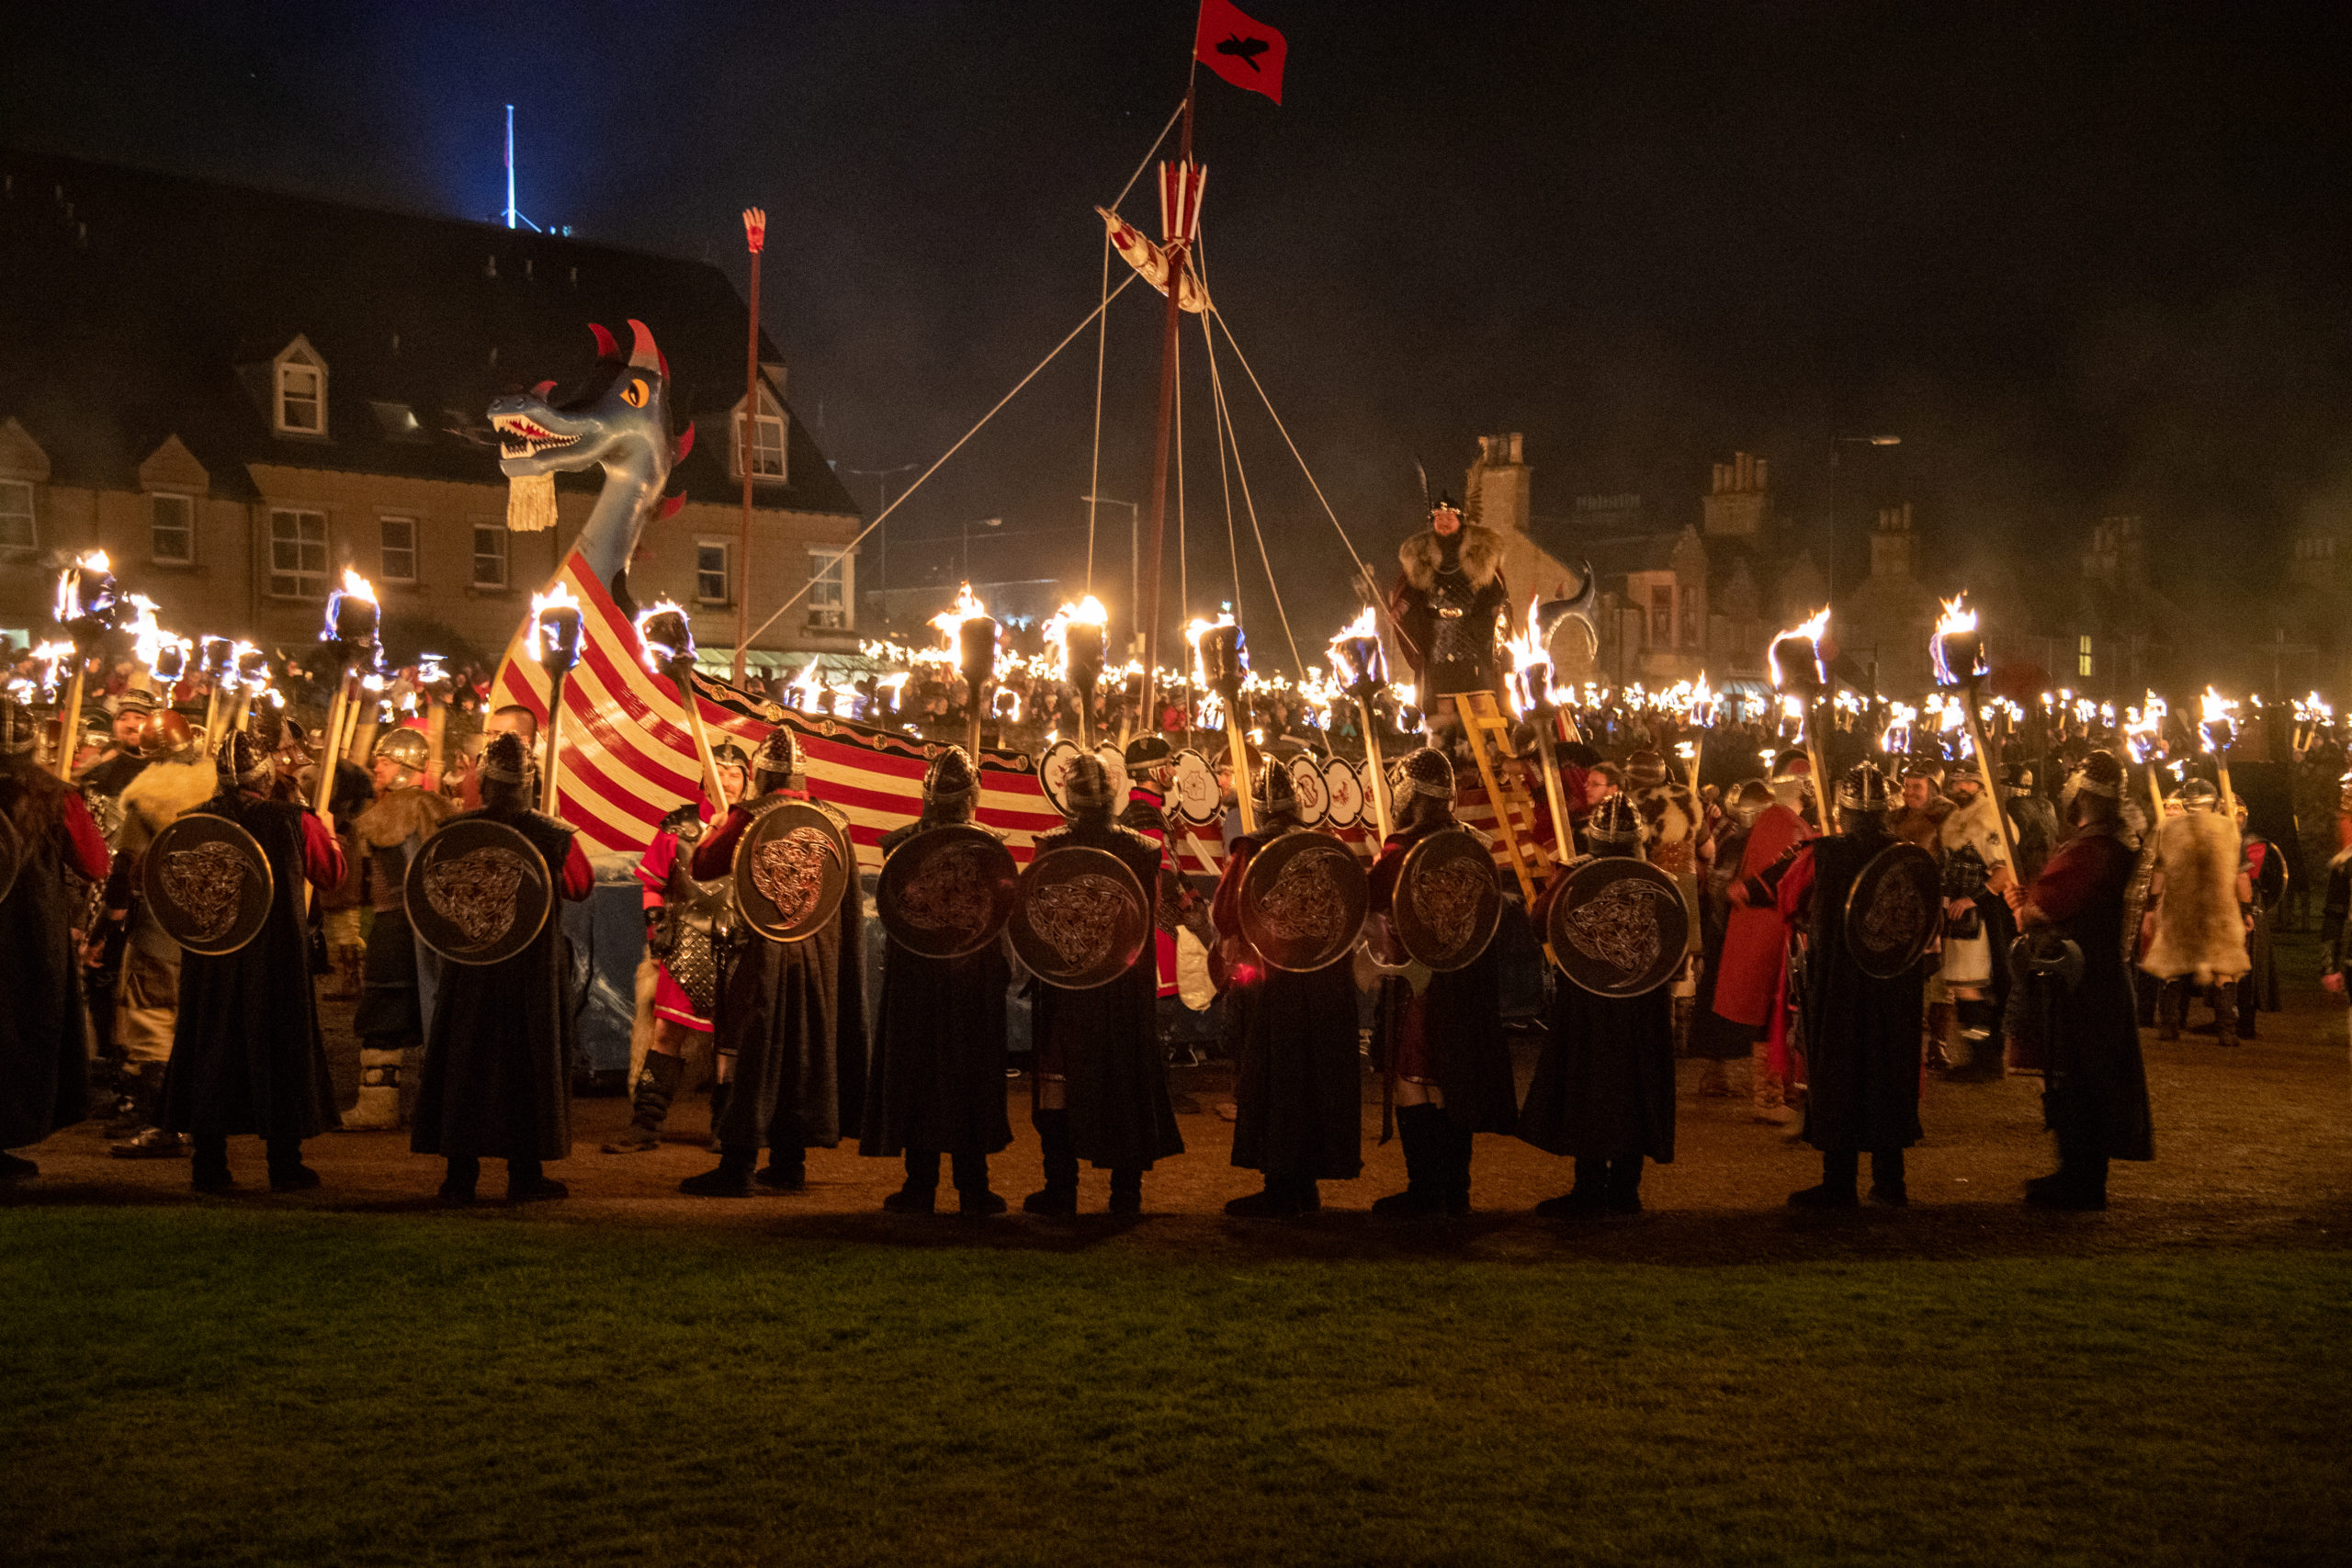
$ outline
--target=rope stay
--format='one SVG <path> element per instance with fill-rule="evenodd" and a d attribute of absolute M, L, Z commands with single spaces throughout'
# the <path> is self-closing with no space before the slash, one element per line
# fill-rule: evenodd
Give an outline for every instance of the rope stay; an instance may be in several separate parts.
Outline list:
<path fill-rule="evenodd" d="M 1092 447 L 1088 494 L 1086 592 L 1090 596 L 1093 591 L 1102 408 L 1107 341 L 1107 310 L 1100 316 L 1093 419 Z M 1162 146 L 1184 108 L 1181 102 L 1109 207 L 1114 213 Z M 1104 231 L 1102 262 L 1102 301 L 1106 306 L 1110 297 L 1109 265 L 1113 249 L 1108 228 Z"/>
<path fill-rule="evenodd" d="M 1282 598 L 1255 510 L 1238 446 L 1222 389 L 1221 377 L 1212 355 L 1210 365 L 1211 385 L 1226 439 L 1231 441 L 1234 476 L 1238 482 L 1278 617 L 1294 660 L 1294 671 L 1302 681 L 1306 679 L 1306 666 L 1299 651 Z"/>

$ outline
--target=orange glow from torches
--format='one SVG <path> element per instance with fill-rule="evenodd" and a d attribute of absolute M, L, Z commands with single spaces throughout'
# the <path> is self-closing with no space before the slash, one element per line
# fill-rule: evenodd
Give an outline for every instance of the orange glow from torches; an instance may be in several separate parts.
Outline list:
<path fill-rule="evenodd" d="M 528 641 L 531 656 L 544 661 L 553 655 L 568 669 L 576 660 L 580 636 L 581 603 L 560 580 L 545 592 L 533 594 L 530 604 Z"/>
<path fill-rule="evenodd" d="M 951 656 L 956 651 L 962 625 L 965 621 L 988 615 L 987 606 L 972 593 L 969 582 L 960 584 L 956 601 L 951 608 L 931 618 L 930 624 L 942 633 Z"/>
<path fill-rule="evenodd" d="M 1775 690 L 1815 693 L 1826 683 L 1819 666 L 1819 644 L 1829 624 L 1830 609 L 1826 605 L 1798 626 L 1775 636 L 1767 654 Z M 1801 671 L 1793 667 L 1797 645 L 1801 643 L 1810 655 L 1810 666 Z"/>
<path fill-rule="evenodd" d="M 2214 752 L 2230 744 L 2233 732 L 2234 715 L 2239 705 L 2233 700 L 2222 697 L 2210 683 L 2200 700 L 2200 735 L 2205 751 Z"/>

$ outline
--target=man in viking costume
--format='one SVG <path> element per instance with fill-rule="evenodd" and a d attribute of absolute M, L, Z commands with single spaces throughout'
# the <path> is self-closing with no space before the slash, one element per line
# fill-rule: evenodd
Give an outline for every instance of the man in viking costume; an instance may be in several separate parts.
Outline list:
<path fill-rule="evenodd" d="M 87 1088 L 84 1000 L 78 982 L 74 919 L 86 891 L 74 883 L 104 883 L 109 866 L 107 847 L 80 796 L 35 763 L 37 726 L 30 713 L 10 699 L 0 698 L 0 816 L 7 821 L 18 863 L 13 883 L 0 899 L 0 944 L 8 973 L 7 1005 L 0 1010 L 0 1151 L 37 1145 L 60 1127 L 78 1122 L 85 1113 Z M 1 1151 L 0 1181 L 22 1179 L 39 1174 L 35 1162 Z"/>
<path fill-rule="evenodd" d="M 889 942 L 885 962 L 860 1145 L 862 1156 L 902 1158 L 906 1176 L 902 1189 L 883 1201 L 892 1213 L 928 1213 L 933 1212 L 943 1155 L 948 1159 L 960 1213 L 970 1217 L 1003 1213 L 1008 1204 L 989 1188 L 987 1157 L 1009 1146 L 1012 1134 L 1006 1111 L 1007 996 L 1012 974 L 999 938 L 978 952 L 955 958 L 933 958 Z M 885 858 L 927 829 L 974 823 L 979 780 L 966 751 L 950 745 L 926 769 L 921 817 L 884 836 L 880 846 Z"/>
<path fill-rule="evenodd" d="M 1148 942 L 1135 963 L 1121 976 L 1101 986 L 1075 991 L 1040 983 L 1034 987 L 1033 1122 L 1042 1144 L 1045 1185 L 1023 1201 L 1025 1212 L 1054 1216 L 1075 1214 L 1079 1162 L 1111 1171 L 1110 1213 L 1139 1213 L 1142 1175 L 1159 1160 L 1182 1153 L 1157 1035 L 1157 956 Z M 1064 787 L 1071 820 L 1035 837 L 1037 854 L 1073 845 L 1103 850 L 1118 857 L 1136 876 L 1159 921 L 1161 848 L 1116 819 L 1112 781 L 1100 758 L 1086 753 L 1073 760 Z"/>
<path fill-rule="evenodd" d="M 569 1111 L 573 1010 L 566 1005 L 571 968 L 570 946 L 552 909 L 535 936 L 520 952 L 493 963 L 443 964 L 430 1017 L 412 1141 L 413 1153 L 444 1156 L 448 1166 L 439 1196 L 450 1207 L 472 1204 L 483 1157 L 505 1160 L 509 1202 L 563 1199 L 569 1189 L 544 1173 L 544 1162 L 567 1157 L 571 1145 Z M 541 858 L 550 885 L 567 900 L 584 900 L 594 888 L 594 873 L 571 828 L 531 808 L 529 756 L 518 737 L 501 732 L 485 745 L 479 773 L 481 807 L 450 819 L 487 818 L 518 831 Z"/>
<path fill-rule="evenodd" d="M 1833 1209 L 1856 1207 L 1860 1155 L 1867 1150 L 1872 1161 L 1871 1201 L 1898 1207 L 1907 1202 L 1904 1151 L 1922 1135 L 1917 1116 L 1923 972 L 1918 964 L 1885 980 L 1864 974 L 1847 942 L 1846 917 L 1849 893 L 1866 864 L 1895 840 L 1887 828 L 1892 792 L 1883 770 L 1866 760 L 1849 769 L 1837 788 L 1841 831 L 1812 840 L 1743 886 L 1739 894 L 1751 907 L 1771 906 L 1807 939 L 1802 1005 L 1809 1082 L 1804 1137 L 1823 1154 L 1823 1181 L 1788 1200 L 1794 1207 Z"/>
<path fill-rule="evenodd" d="M 2220 812 L 2218 790 L 2205 779 L 2190 779 L 2179 792 L 2184 809 L 2158 828 L 2156 874 L 2150 896 L 2155 903 L 2155 931 L 2141 967 L 2163 984 L 2158 1000 L 2160 1040 L 2177 1041 L 2185 1023 L 2192 990 L 2203 993 L 2211 1002 L 2220 1044 L 2235 1047 L 2237 981 L 2250 969 L 2245 910 L 2253 890 L 2242 869 L 2241 847 L 2235 824 Z"/>
<path fill-rule="evenodd" d="M 366 857 L 367 893 L 373 911 L 373 927 L 364 948 L 364 984 L 353 1027 L 360 1038 L 360 1084 L 356 1106 L 345 1123 L 349 1129 L 397 1129 L 406 1119 L 403 1100 L 413 1100 L 424 1047 L 426 1021 L 417 951 L 408 919 L 404 896 L 408 867 L 426 839 L 454 813 L 453 805 L 421 785 L 429 753 L 426 739 L 415 729 L 396 728 L 384 733 L 374 745 L 372 761 L 376 797 L 353 824 L 353 839 Z"/>
<path fill-rule="evenodd" d="M 301 1142 L 340 1124 L 319 1028 L 301 909 L 301 883 L 322 889 L 339 884 L 346 869 L 331 821 L 294 802 L 273 798 L 278 784 L 272 758 L 249 732 L 230 732 L 218 750 L 218 792 L 197 811 L 237 823 L 259 845 L 272 874 L 272 904 L 257 935 L 236 951 L 221 954 L 183 953 L 174 1042 L 162 1092 L 160 1127 L 193 1138 L 192 1184 L 200 1192 L 220 1192 L 234 1186 L 226 1151 L 229 1135 L 254 1134 L 265 1139 L 269 1183 L 275 1192 L 316 1188 L 320 1177 L 301 1162 Z"/>
<path fill-rule="evenodd" d="M 844 1130 L 860 1124 L 867 1066 L 867 1043 L 862 975 L 863 931 L 862 904 L 853 866 L 848 889 L 832 923 L 805 940 L 787 943 L 739 932 L 722 964 L 714 1032 L 720 1092 L 714 1104 L 714 1134 L 720 1150 L 719 1166 L 680 1185 L 691 1196 L 749 1197 L 761 1147 L 772 1152 L 755 1179 L 774 1191 L 796 1191 L 806 1188 L 806 1148 L 837 1146 Z M 757 819 L 790 801 L 808 801 L 793 731 L 780 725 L 764 739 L 753 759 L 752 798 L 733 807 L 718 831 L 705 835 L 692 856 L 693 874 L 700 881 L 729 875 L 737 843 Z"/>
<path fill-rule="evenodd" d="M 603 1147 L 606 1154 L 645 1153 L 660 1147 L 665 1120 L 692 1065 L 709 1056 L 722 946 L 731 931 L 732 890 L 726 877 L 696 881 L 691 869 L 692 853 L 708 831 L 708 804 L 699 799 L 682 805 L 664 818 L 635 873 L 642 886 L 648 953 L 638 972 L 643 1056 L 638 1065 L 630 1127 Z M 751 773 L 750 758 L 733 743 L 720 742 L 712 750 L 729 807 L 742 800 Z"/>
<path fill-rule="evenodd" d="M 1242 932 L 1240 889 L 1250 861 L 1273 840 L 1288 833 L 1306 831 L 1287 766 L 1270 759 L 1261 771 L 1256 797 L 1261 823 L 1256 832 L 1237 837 L 1215 893 L 1211 914 L 1220 940 L 1232 1036 L 1240 1044 L 1236 1089 L 1237 1112 L 1231 1164 L 1264 1173 L 1263 1190 L 1228 1202 L 1226 1213 L 1243 1217 L 1290 1217 L 1319 1208 L 1318 1180 L 1352 1179 L 1361 1173 L 1362 1070 L 1351 965 L 1343 962 L 1302 974 L 1267 964 Z"/>
<path fill-rule="evenodd" d="M 1541 1201 L 1534 1212 L 1547 1217 L 1589 1218 L 1638 1213 L 1644 1159 L 1670 1164 L 1674 1156 L 1675 1079 L 1671 989 L 1666 986 L 1632 997 L 1604 997 L 1555 974 L 1545 1038 L 1518 1127 L 1519 1137 L 1539 1148 L 1575 1160 L 1575 1181 L 1570 1192 Z M 1637 809 L 1620 797 L 1602 803 L 1587 825 L 1590 852 L 1561 864 L 1532 911 L 1538 931 L 1547 930 L 1553 904 L 1573 874 L 1596 857 L 1643 858 L 1643 830 Z"/>
<path fill-rule="evenodd" d="M 2124 911 L 2137 856 L 2121 836 L 2122 768 L 2108 750 L 2093 750 L 2067 784 L 2066 802 L 2074 834 L 2047 862 L 2028 893 L 2011 887 L 2007 897 L 2030 937 L 2047 932 L 2072 943 L 2083 962 L 2079 978 L 2029 964 L 2028 1003 L 2042 1015 L 2046 1041 L 2044 1116 L 2058 1146 L 2059 1169 L 2028 1183 L 2027 1203 L 2068 1211 L 2104 1209 L 2110 1159 L 2153 1159 L 2152 1121 L 2125 947 Z"/>
<path fill-rule="evenodd" d="M 1950 785 L 1954 803 L 1939 825 L 1934 847 L 1942 867 L 1946 916 L 1939 978 L 1951 1006 L 1959 1038 L 1946 1051 L 1948 1082 L 1997 1081 L 2005 1075 L 2006 1047 L 1998 1031 L 2006 999 L 2007 956 L 2017 931 L 2005 895 L 2016 883 L 2004 844 L 1996 804 L 1984 796 L 1980 775 L 1973 768 L 1956 773 Z"/>
<path fill-rule="evenodd" d="M 2250 967 L 2239 983 L 2236 1015 L 2241 1039 L 2256 1038 L 2256 1013 L 2279 1010 L 2280 1004 L 2273 925 L 2284 900 L 2289 872 L 2280 847 L 2250 828 L 2248 807 L 2243 795 L 2235 798 L 2235 819 L 2241 835 L 2243 886 L 2251 895 L 2245 903 Z"/>
<path fill-rule="evenodd" d="M 1671 876 L 1683 896 L 1689 920 L 1690 958 L 1697 957 L 1703 935 L 1699 897 L 1701 880 L 1713 858 L 1713 844 L 1705 814 L 1688 784 L 1671 773 L 1661 753 L 1643 749 L 1629 755 L 1625 764 L 1625 792 L 1641 822 L 1645 859 Z M 1690 1038 L 1699 980 L 1689 964 L 1670 985 L 1677 1046 L 1679 1051 Z M 1712 1097 L 1728 1096 L 1727 1076 L 1718 1062 L 1711 1062 L 1701 1077 L 1700 1093 Z"/>
<path fill-rule="evenodd" d="M 1404 964 L 1402 973 L 1383 977 L 1374 1056 L 1395 1083 L 1396 1122 L 1408 1170 L 1407 1190 L 1374 1200 L 1374 1213 L 1402 1218 L 1468 1214 L 1474 1133 L 1511 1134 L 1520 1125 L 1516 1085 L 1500 1017 L 1500 955 L 1498 943 L 1490 941 L 1482 953 L 1464 968 L 1439 975 L 1405 960 L 1400 950 L 1385 955 Z M 1404 862 L 1412 848 L 1438 831 L 1455 826 L 1453 770 L 1444 753 L 1423 746 L 1403 758 L 1394 793 L 1396 825 L 1370 874 L 1370 911 L 1384 918 L 1393 909 Z"/>
<path fill-rule="evenodd" d="M 219 773 L 185 718 L 168 712 L 152 716 L 141 750 L 148 761 L 122 793 L 122 824 L 117 829 L 115 864 L 107 881 L 105 906 L 107 919 L 119 922 L 124 937 L 115 1007 L 115 1037 L 123 1057 L 124 1088 L 131 1103 L 109 1152 L 118 1158 L 176 1158 L 187 1154 L 186 1139 L 155 1126 L 166 1062 L 171 1055 L 178 1002 L 182 949 L 159 922 L 143 892 L 146 849 L 164 828 L 185 812 L 203 806 L 217 791 Z"/>
<path fill-rule="evenodd" d="M 1709 1006 L 1712 1015 L 1742 1043 L 1733 1053 L 1749 1055 L 1755 1120 L 1784 1126 L 1796 1118 L 1787 1100 L 1792 1059 L 1788 1007 L 1792 925 L 1769 897 L 1749 902 L 1745 890 L 1815 833 L 1806 813 L 1810 784 L 1809 764 L 1800 753 L 1784 753 L 1775 762 L 1768 786 L 1770 804 L 1748 803 L 1758 810 L 1724 886 L 1725 915 L 1722 953 Z M 1719 864 L 1732 863 L 1735 857 L 1728 849 L 1719 853 Z M 1705 1038 L 1713 1038 L 1716 1025 L 1710 1023 Z"/>
<path fill-rule="evenodd" d="M 1497 660 L 1498 628 L 1510 615 L 1509 591 L 1501 572 L 1502 539 L 1492 528 L 1464 523 L 1458 509 L 1442 498 L 1430 513 L 1430 527 L 1406 540 L 1399 547 L 1400 573 L 1390 591 L 1389 611 L 1408 645 L 1405 651 L 1414 671 L 1420 705 L 1433 728 L 1451 719 L 1453 695 L 1498 690 L 1499 672 Z"/>

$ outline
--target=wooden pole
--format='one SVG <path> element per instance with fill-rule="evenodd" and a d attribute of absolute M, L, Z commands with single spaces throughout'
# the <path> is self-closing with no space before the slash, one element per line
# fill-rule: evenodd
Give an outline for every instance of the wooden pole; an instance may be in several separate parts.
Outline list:
<path fill-rule="evenodd" d="M 2006 810 L 2006 804 L 1998 791 L 1987 751 L 1986 741 L 1976 701 L 1977 694 L 1975 683 L 1972 682 L 1963 689 L 1962 699 L 1966 705 L 1963 718 L 1974 754 L 1980 779 L 1987 800 L 1993 804 L 2004 852 L 2013 882 L 2018 880 L 2017 851 L 2013 829 Z"/>
<path fill-rule="evenodd" d="M 741 452 L 742 505 L 739 549 L 732 585 L 738 602 L 738 634 L 730 667 L 730 681 L 739 686 L 744 682 L 750 629 L 750 572 L 757 424 L 760 406 L 759 370 L 761 266 L 766 219 L 762 209 L 746 209 L 742 215 L 749 251 L 749 281 L 746 397 Z M 718 809 L 725 810 L 722 795 Z"/>
<path fill-rule="evenodd" d="M 1155 448 L 1151 520 L 1137 605 L 1145 634 L 1141 709 L 1148 733 L 1156 709 L 1155 691 L 1162 607 L 1162 557 L 1181 314 L 1182 286 L 1187 267 L 1189 246 L 1182 243 L 1170 246 Z M 1178 167 L 1179 191 L 1182 192 L 1192 160 L 1195 73 L 1188 63 L 1188 84 L 1182 111 L 1181 153 Z M 1246 824 L 1250 818 L 1246 774 L 1239 793 Z"/>
<path fill-rule="evenodd" d="M 1235 783 L 1238 805 L 1244 834 L 1252 834 L 1257 830 L 1251 795 L 1252 782 L 1249 769 L 1245 741 L 1235 704 L 1227 703 L 1226 706 L 1226 724 L 1230 761 Z"/>
<path fill-rule="evenodd" d="M 71 782 L 74 758 L 78 749 L 80 728 L 80 713 L 85 688 L 86 655 L 77 643 L 73 655 L 74 662 L 64 705 L 60 709 L 59 747 L 56 761 L 57 775 L 61 781 Z"/>
<path fill-rule="evenodd" d="M 1394 830 L 1381 746 L 1373 706 L 1368 694 L 1358 701 L 1368 762 L 1368 783 L 1377 827 L 1383 844 Z"/>
<path fill-rule="evenodd" d="M 692 682 L 693 660 L 689 657 L 673 661 L 669 672 L 685 711 L 688 726 L 701 767 L 705 787 L 717 816 L 723 817 L 729 808 L 727 797 L 699 708 L 699 700 Z"/>
<path fill-rule="evenodd" d="M 542 768 L 542 790 L 540 810 L 547 816 L 559 817 L 559 792 L 564 689 L 568 671 L 560 669 L 551 673 L 549 693 L 545 759 Z M 697 728 L 696 735 L 698 750 L 707 748 Z"/>

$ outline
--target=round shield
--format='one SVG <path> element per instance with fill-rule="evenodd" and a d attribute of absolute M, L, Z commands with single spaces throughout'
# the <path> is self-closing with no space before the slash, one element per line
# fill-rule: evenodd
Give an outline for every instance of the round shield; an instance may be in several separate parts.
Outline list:
<path fill-rule="evenodd" d="M 1071 814 L 1069 807 L 1066 790 L 1068 775 L 1072 763 L 1082 752 L 1075 741 L 1064 739 L 1054 742 L 1041 756 L 1038 766 L 1040 784 L 1050 805 L 1067 819 Z"/>
<path fill-rule="evenodd" d="M 1848 896 L 1842 932 L 1852 957 L 1866 976 L 1882 979 L 1894 978 L 1916 965 L 1944 923 L 1940 872 L 1931 853 L 1915 844 L 1897 842 L 1879 852 L 1861 870 Z"/>
<path fill-rule="evenodd" d="M 1365 803 L 1361 777 L 1353 763 L 1344 759 L 1327 760 L 1322 769 L 1328 803 L 1327 826 L 1342 829 L 1354 826 L 1363 818 Z"/>
<path fill-rule="evenodd" d="M 234 820 L 199 811 L 191 811 L 175 819 L 156 835 L 146 852 L 142 879 L 144 894 L 160 926 L 185 950 L 207 956 L 235 953 L 254 939 L 266 919 L 274 899 L 274 873 L 255 839 Z"/>
<path fill-rule="evenodd" d="M 451 962 L 476 966 L 495 964 L 523 952 L 537 936 L 549 919 L 557 895 L 543 857 L 532 842 L 513 826 L 487 818 L 470 817 L 450 820 L 428 837 L 408 867 L 403 901 L 414 937 Z"/>
<path fill-rule="evenodd" d="M 5 814 L 0 814 L 0 901 L 4 901 L 12 890 L 22 863 L 22 849 L 21 839 L 13 825 Z"/>
<path fill-rule="evenodd" d="M 1105 740 L 1097 744 L 1095 754 L 1104 766 L 1111 786 L 1115 814 L 1125 809 L 1128 802 L 1132 781 L 1122 750 L 1114 741 Z"/>
<path fill-rule="evenodd" d="M 1016 954 L 1041 980 L 1063 989 L 1087 989 L 1105 984 L 1126 973 L 1146 950 L 1153 933 L 1150 905 L 1141 883 L 1124 862 L 1107 850 L 1066 844 L 1035 856 L 1020 878 L 1009 930 Z"/>
<path fill-rule="evenodd" d="M 1393 932 L 1409 956 L 1432 971 L 1448 972 L 1466 967 L 1482 954 L 1497 930 L 1502 903 L 1493 862 L 1486 844 L 1467 829 L 1455 825 L 1430 834 L 1408 849 L 1398 873 L 1390 917 Z"/>
<path fill-rule="evenodd" d="M 1012 911 L 1019 871 L 1008 848 L 991 833 L 970 825 L 940 826 L 916 834 L 899 844 L 886 859 L 878 881 L 876 897 L 879 919 L 891 938 L 910 952 L 930 958 L 953 959 L 981 950 L 995 941 Z"/>
<path fill-rule="evenodd" d="M 1321 969 L 1346 956 L 1352 948 L 1369 908 L 1369 879 L 1361 861 L 1344 844 L 1328 833 L 1305 830 L 1283 833 L 1257 852 L 1248 863 L 1238 892 L 1241 932 L 1271 966 L 1295 973 Z"/>
<path fill-rule="evenodd" d="M 1185 822 L 1203 827 L 1214 825 L 1222 820 L 1222 800 L 1215 765 L 1199 750 L 1190 748 L 1179 750 L 1174 757 L 1174 780 L 1169 798 L 1179 815 Z"/>
<path fill-rule="evenodd" d="M 767 940 L 786 942 L 804 941 L 828 928 L 856 878 L 854 850 L 837 818 L 811 801 L 786 800 L 763 810 L 742 833 L 734 854 L 732 871 L 737 904 L 747 923 Z"/>
<path fill-rule="evenodd" d="M 2121 936 L 2122 951 L 2128 955 L 2138 954 L 2142 925 L 2149 906 L 2157 863 L 2157 834 L 2151 829 L 2137 857 L 2133 874 L 2127 885 Z"/>
<path fill-rule="evenodd" d="M 1322 766 L 1313 756 L 1302 756 L 1293 760 L 1290 766 L 1295 795 L 1299 805 L 1301 820 L 1304 825 L 1313 827 L 1322 824 L 1329 816 L 1330 803 Z"/>
<path fill-rule="evenodd" d="M 1690 937 L 1690 911 L 1674 879 L 1660 868 L 1629 856 L 1593 859 L 1572 873 L 1552 904 L 1545 934 L 1555 962 L 1569 980 L 1598 996 L 1623 998 L 1645 995 L 1668 981 L 1681 967 Z"/>

